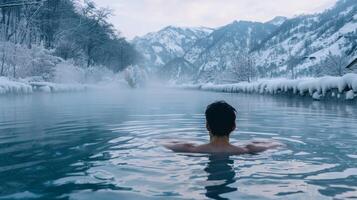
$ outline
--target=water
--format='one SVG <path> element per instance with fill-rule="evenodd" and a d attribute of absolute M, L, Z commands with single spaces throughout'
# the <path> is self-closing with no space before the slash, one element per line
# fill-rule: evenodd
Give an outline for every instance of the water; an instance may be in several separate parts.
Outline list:
<path fill-rule="evenodd" d="M 244 199 L 341 199 L 357 197 L 357 107 L 355 103 L 345 104 L 314 102 L 307 100 L 255 95 L 230 94 L 174 90 L 138 91 L 119 91 L 55 94 L 38 94 L 23 96 L 12 96 L 0 97 L 0 199 Z M 238 130 L 232 134 L 232 142 L 242 144 L 252 139 L 276 139 L 288 145 L 284 149 L 266 152 L 259 155 L 250 155 L 223 157 L 204 155 L 175 154 L 162 147 L 162 142 L 176 140 L 200 143 L 206 142 L 208 138 L 205 130 L 203 113 L 206 105 L 222 98 L 238 108 Z"/>

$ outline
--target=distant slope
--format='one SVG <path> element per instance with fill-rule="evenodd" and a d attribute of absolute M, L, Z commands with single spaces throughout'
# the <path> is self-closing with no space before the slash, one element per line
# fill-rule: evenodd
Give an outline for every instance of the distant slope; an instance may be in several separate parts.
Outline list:
<path fill-rule="evenodd" d="M 281 26 L 284 22 L 288 20 L 288 18 L 282 16 L 278 16 L 276 17 L 271 20 L 265 23 L 271 24 L 277 26 Z"/>
<path fill-rule="evenodd" d="M 185 28 L 169 26 L 157 32 L 150 33 L 142 37 L 136 37 L 132 42 L 135 46 L 141 53 L 144 57 L 144 65 L 152 70 L 157 70 L 170 61 L 178 57 L 182 57 L 185 53 L 187 51 L 193 46 L 196 41 L 205 37 L 212 32 L 212 29 L 208 28 L 201 27 L 197 28 Z"/>
<path fill-rule="evenodd" d="M 342 67 L 345 63 L 357 56 L 357 5 L 356 0 L 340 0 L 334 7 L 318 14 L 304 15 L 289 19 L 282 17 L 277 17 L 265 23 L 242 21 L 237 21 L 214 30 L 203 28 L 194 29 L 186 28 L 168 27 L 158 32 L 149 34 L 143 37 L 134 39 L 134 43 L 137 48 L 145 57 L 143 65 L 151 69 L 156 69 L 172 79 L 188 81 L 190 73 L 192 82 L 213 82 L 238 81 L 237 74 L 233 73 L 238 64 L 242 65 L 241 57 L 248 57 L 254 61 L 258 77 L 293 77 L 331 75 L 336 75 L 334 71 L 330 73 L 331 64 L 326 61 L 333 56 L 334 65 Z"/>
<path fill-rule="evenodd" d="M 283 75 L 288 73 L 286 68 L 288 63 L 292 58 L 297 60 L 297 73 L 307 73 L 309 68 L 314 66 L 325 59 L 329 54 L 347 56 L 351 57 L 356 56 L 357 38 L 357 4 L 355 0 L 342 0 L 337 3 L 335 7 L 320 14 L 301 16 L 285 21 L 276 32 L 269 37 L 260 45 L 254 49 L 254 53 L 261 68 L 272 66 L 269 70 L 274 72 L 278 75 Z"/>
<path fill-rule="evenodd" d="M 160 69 L 159 73 L 162 78 L 169 81 L 173 81 L 182 83 L 183 82 L 188 82 L 193 80 L 195 74 L 197 74 L 197 68 L 191 63 L 182 57 L 179 58 L 176 58 L 167 63 L 167 64 Z"/>
<path fill-rule="evenodd" d="M 188 51 L 185 55 L 185 59 L 194 64 L 199 70 L 199 79 L 210 79 L 211 82 L 218 76 L 213 75 L 232 67 L 232 61 L 239 53 L 248 53 L 253 48 L 259 44 L 274 31 L 279 27 L 272 24 L 243 21 L 236 21 L 218 29 L 205 38 L 196 42 L 193 48 Z"/>

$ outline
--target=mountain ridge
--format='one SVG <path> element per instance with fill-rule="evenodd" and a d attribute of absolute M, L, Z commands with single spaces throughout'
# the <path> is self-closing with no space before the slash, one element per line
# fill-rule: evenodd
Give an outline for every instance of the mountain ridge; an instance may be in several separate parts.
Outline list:
<path fill-rule="evenodd" d="M 180 36 L 187 37 L 189 42 L 180 42 L 182 51 L 171 54 L 167 59 L 158 66 L 149 66 L 149 68 L 155 68 L 159 71 L 168 68 L 165 72 L 166 76 L 172 69 L 172 73 L 176 73 L 179 69 L 187 69 L 187 65 L 196 69 L 190 71 L 197 73 L 192 75 L 192 81 L 205 82 L 219 82 L 222 77 L 239 81 L 240 77 L 233 77 L 232 72 L 242 61 L 237 59 L 250 60 L 254 60 L 254 66 L 258 72 L 255 76 L 260 77 L 288 77 L 295 78 L 295 76 L 317 76 L 322 73 L 328 74 L 332 71 L 324 69 L 328 64 L 326 60 L 330 57 L 334 56 L 341 60 L 341 64 L 347 61 L 342 61 L 342 57 L 351 58 L 357 55 L 356 51 L 357 45 L 357 5 L 355 5 L 354 0 L 339 0 L 335 6 L 320 13 L 307 15 L 302 15 L 289 19 L 285 17 L 278 16 L 266 22 L 234 21 L 231 23 L 215 29 L 209 29 L 209 31 L 199 30 L 199 35 L 194 37 L 190 37 L 190 31 L 183 28 L 175 27 Z M 146 48 L 155 46 L 155 44 L 149 43 L 143 43 L 138 47 L 143 46 Z M 169 62 L 180 57 L 177 68 L 173 66 L 173 62 Z M 158 38 L 162 37 L 161 32 L 151 33 Z M 170 26 L 165 29 L 175 29 Z M 142 65 L 148 67 L 146 63 Z M 187 79 L 186 73 L 185 80 Z"/>
<path fill-rule="evenodd" d="M 138 37 L 134 38 L 132 42 L 136 48 L 141 50 L 144 58 L 144 65 L 149 68 L 155 71 L 155 69 L 159 68 L 174 58 L 183 56 L 186 51 L 193 45 L 195 41 L 208 35 L 212 30 L 212 29 L 205 27 L 183 27 L 167 26 L 159 31 L 146 34 L 142 37 Z"/>

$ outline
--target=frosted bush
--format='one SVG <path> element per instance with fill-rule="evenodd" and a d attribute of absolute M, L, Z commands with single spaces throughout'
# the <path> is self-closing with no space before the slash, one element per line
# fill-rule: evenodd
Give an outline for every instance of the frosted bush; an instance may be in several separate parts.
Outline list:
<path fill-rule="evenodd" d="M 129 66 L 124 72 L 124 77 L 127 82 L 129 85 L 129 86 L 134 88 L 139 86 L 143 86 L 148 78 L 147 75 L 146 71 L 138 66 Z"/>
<path fill-rule="evenodd" d="M 76 83 L 81 83 L 85 82 L 85 70 L 79 67 L 74 66 L 71 62 L 67 61 L 61 63 L 56 66 L 54 74 L 54 82 L 61 83 L 69 83 L 73 84 Z"/>
<path fill-rule="evenodd" d="M 74 65 L 72 61 L 64 61 L 66 62 L 62 62 L 56 66 L 54 74 L 54 82 L 59 83 L 76 84 L 80 83 L 81 84 L 94 84 L 102 82 L 111 81 L 116 78 L 116 74 L 113 73 L 113 72 L 106 68 L 102 66 L 95 66 L 88 68 L 78 67 Z"/>
<path fill-rule="evenodd" d="M 40 46 L 33 45 L 31 49 L 28 48 L 19 44 L 15 44 L 10 42 L 0 42 L 0 57 L 2 58 L 0 61 L 0 76 L 4 76 L 16 78 L 22 78 L 34 76 L 40 76 L 46 80 L 50 80 L 52 77 L 55 66 L 62 60 L 60 58 L 52 55 L 52 52 Z"/>

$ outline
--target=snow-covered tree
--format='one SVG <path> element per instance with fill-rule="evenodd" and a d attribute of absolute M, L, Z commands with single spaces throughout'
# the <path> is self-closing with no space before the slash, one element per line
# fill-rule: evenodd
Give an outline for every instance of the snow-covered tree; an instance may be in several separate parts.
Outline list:
<path fill-rule="evenodd" d="M 287 69 L 291 74 L 291 79 L 296 79 L 297 77 L 296 73 L 296 69 L 295 69 L 297 65 L 301 62 L 302 59 L 300 57 L 290 56 L 289 57 L 287 63 Z"/>
<path fill-rule="evenodd" d="M 143 86 L 147 80 L 148 79 L 146 71 L 138 66 L 129 66 L 129 67 L 125 69 L 124 73 L 124 77 L 130 87 L 135 88 L 139 86 Z"/>
<path fill-rule="evenodd" d="M 348 56 L 344 55 L 333 55 L 330 51 L 323 63 L 325 65 L 324 70 L 324 74 L 326 75 L 339 76 L 343 76 L 346 65 L 347 67 L 348 61 Z"/>
<path fill-rule="evenodd" d="M 51 55 L 51 52 L 40 46 L 34 46 L 30 49 L 25 46 L 19 44 L 15 44 L 11 42 L 0 42 L 0 76 L 9 76 L 15 78 L 22 78 L 32 76 L 40 76 L 44 79 L 47 80 L 51 79 L 55 66 L 62 60 L 55 56 Z"/>
<path fill-rule="evenodd" d="M 41 71 L 48 74 L 48 68 L 44 69 L 39 69 L 40 66 L 50 66 L 46 59 L 38 59 L 46 56 L 43 54 L 33 55 L 37 60 L 29 60 L 30 58 L 25 56 L 35 52 L 30 50 L 24 50 L 24 48 L 32 49 L 43 47 L 51 51 L 46 52 L 41 50 L 39 53 L 44 53 L 50 57 L 54 55 L 62 58 L 65 60 L 74 60 L 76 64 L 90 68 L 95 65 L 109 68 L 116 72 L 123 70 L 128 66 L 136 62 L 138 54 L 133 47 L 123 38 L 119 34 L 108 21 L 108 17 L 111 13 L 110 10 L 98 8 L 91 0 L 86 0 L 82 5 L 76 0 L 57 0 L 35 1 L 22 1 L 0 0 L 0 41 L 5 42 L 1 44 L 10 45 L 7 42 L 15 44 L 9 49 L 5 46 L 0 47 L 0 75 L 8 75 L 11 66 L 12 76 L 17 77 L 17 73 L 20 72 L 17 68 L 21 69 L 25 66 L 22 62 L 29 66 L 27 63 L 33 63 L 37 66 L 27 69 L 27 74 L 37 74 Z"/>
<path fill-rule="evenodd" d="M 251 82 L 253 79 L 257 77 L 258 73 L 254 58 L 248 53 L 238 53 L 232 60 L 232 66 L 233 64 L 232 73 L 236 80 L 243 81 Z"/>

